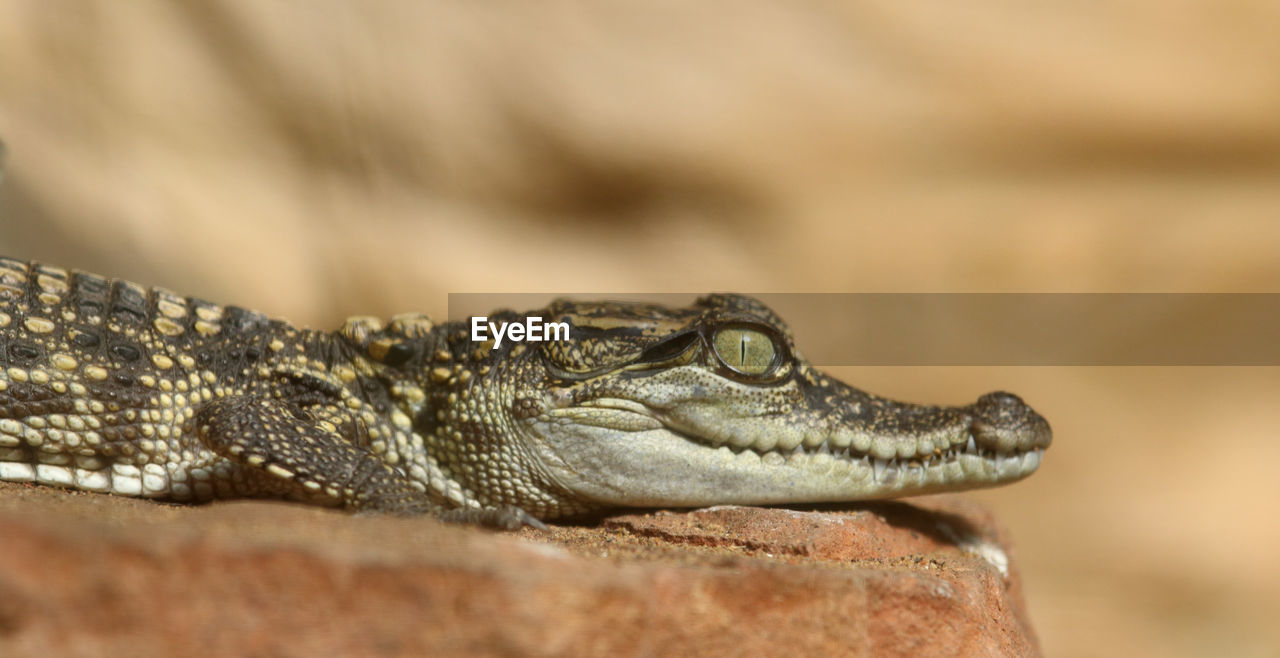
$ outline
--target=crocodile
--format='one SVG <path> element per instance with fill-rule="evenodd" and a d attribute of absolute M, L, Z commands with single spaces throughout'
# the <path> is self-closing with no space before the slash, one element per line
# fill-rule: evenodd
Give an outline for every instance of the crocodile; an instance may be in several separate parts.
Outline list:
<path fill-rule="evenodd" d="M 965 406 L 930 406 L 894 401 L 853 388 L 811 366 L 800 353 L 786 324 L 758 300 L 736 294 L 710 294 L 686 309 L 639 303 L 560 301 L 531 312 L 498 311 L 490 320 L 514 324 L 544 317 L 568 325 L 568 337 L 544 342 L 476 342 L 466 322 L 435 323 L 422 314 L 350 318 L 335 332 L 304 329 L 237 306 L 223 306 L 168 290 L 22 260 L 0 258 L 0 479 L 185 503 L 234 498 L 279 498 L 373 513 L 432 516 L 447 521 L 512 528 L 625 507 L 683 507 L 856 501 L 990 486 L 1022 479 L 1037 469 L 1052 438 L 1048 423 L 1013 393 L 992 392 Z"/>

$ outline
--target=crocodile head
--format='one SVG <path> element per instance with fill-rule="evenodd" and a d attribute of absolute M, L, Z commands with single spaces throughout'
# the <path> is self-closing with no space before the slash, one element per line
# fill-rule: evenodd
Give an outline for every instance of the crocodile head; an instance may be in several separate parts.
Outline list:
<path fill-rule="evenodd" d="M 857 390 L 818 371 L 802 358 L 785 323 L 757 300 L 737 295 L 712 295 L 683 310 L 641 304 L 557 302 L 541 313 L 571 325 L 569 341 L 540 343 L 530 354 L 543 381 L 532 399 L 523 399 L 517 425 L 527 447 L 551 481 L 593 506 L 684 506 L 852 501 L 990 486 L 1026 477 L 1037 468 L 1052 436 L 1048 423 L 1014 394 L 991 392 L 968 406 L 940 407 L 895 402 Z"/>

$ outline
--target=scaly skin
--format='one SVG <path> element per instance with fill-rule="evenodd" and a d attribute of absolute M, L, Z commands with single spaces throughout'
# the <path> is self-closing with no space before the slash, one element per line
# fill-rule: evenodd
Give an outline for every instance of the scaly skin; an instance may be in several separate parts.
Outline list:
<path fill-rule="evenodd" d="M 422 315 L 399 315 L 386 324 L 371 318 L 351 318 L 335 333 L 300 329 L 236 307 L 223 307 L 160 289 L 9 259 L 0 259 L 0 479 L 178 501 L 242 497 L 279 497 L 370 511 L 411 514 L 504 527 L 626 506 L 686 506 L 864 500 L 988 486 L 1020 479 L 1035 470 L 1052 437 L 1047 423 L 1013 394 L 992 393 L 965 407 L 935 407 L 895 402 L 859 391 L 824 375 L 801 358 L 784 323 L 755 299 L 714 294 L 683 310 L 642 304 L 558 302 L 527 314 L 502 312 L 490 320 L 511 322 L 534 316 L 571 325 L 567 342 L 474 344 L 465 323 L 435 325 Z"/>

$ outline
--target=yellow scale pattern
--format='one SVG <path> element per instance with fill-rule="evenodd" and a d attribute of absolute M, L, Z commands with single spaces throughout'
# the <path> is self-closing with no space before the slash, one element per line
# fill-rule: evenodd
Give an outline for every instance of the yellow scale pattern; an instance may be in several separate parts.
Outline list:
<path fill-rule="evenodd" d="M 382 363 L 403 341 L 427 337 L 433 325 L 423 316 L 397 316 L 388 326 L 369 318 L 353 318 L 337 335 L 299 329 L 246 310 L 179 296 L 171 291 L 0 257 L 0 479 L 187 502 L 236 497 L 281 497 L 358 507 L 383 494 L 393 507 L 415 497 L 426 512 L 435 504 L 476 507 L 481 503 L 445 474 L 423 451 L 423 439 L 412 431 L 411 415 L 425 403 L 425 392 L 410 381 L 397 381 L 378 410 L 360 397 L 381 382 Z M 359 489 L 340 475 L 356 469 L 334 458 L 343 453 L 357 461 L 375 454 L 374 475 L 395 482 L 383 492 Z M 236 436 L 210 430 L 228 426 L 227 409 L 246 414 Z M 367 353 L 343 353 L 338 337 Z M 331 369 L 327 355 L 344 359 Z"/>

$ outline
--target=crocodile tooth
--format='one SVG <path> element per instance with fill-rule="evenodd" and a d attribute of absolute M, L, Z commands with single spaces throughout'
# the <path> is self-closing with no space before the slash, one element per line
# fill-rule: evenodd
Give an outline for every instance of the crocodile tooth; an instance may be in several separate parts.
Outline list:
<path fill-rule="evenodd" d="M 997 457 L 995 461 L 997 474 L 1001 477 L 1009 477 L 1020 471 L 1021 461 L 1020 456 L 1014 455 L 1009 456 Z"/>
<path fill-rule="evenodd" d="M 870 450 L 872 439 L 871 435 L 865 432 L 857 432 L 852 439 L 852 447 L 859 452 L 865 453 Z"/>
<path fill-rule="evenodd" d="M 889 465 L 889 460 L 876 458 L 877 459 L 873 459 L 874 477 L 877 482 L 881 481 Z"/>
<path fill-rule="evenodd" d="M 891 437 L 885 436 L 877 436 L 870 442 L 869 449 L 870 453 L 877 458 L 886 459 L 893 459 L 899 456 L 898 447 L 899 441 Z"/>
<path fill-rule="evenodd" d="M 760 453 L 767 453 L 772 452 L 779 443 L 779 437 L 774 433 L 768 432 L 756 437 L 745 446 L 751 448 Z"/>
<path fill-rule="evenodd" d="M 968 436 L 968 440 L 965 446 L 965 451 L 972 453 L 978 453 L 978 450 L 974 436 L 973 436 L 971 432 Z"/>

